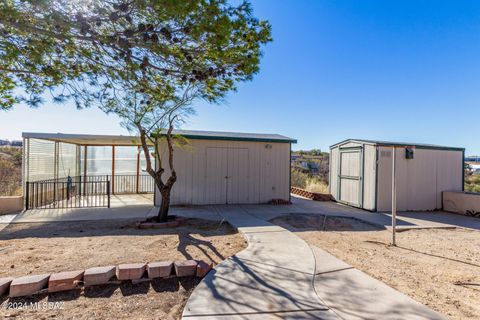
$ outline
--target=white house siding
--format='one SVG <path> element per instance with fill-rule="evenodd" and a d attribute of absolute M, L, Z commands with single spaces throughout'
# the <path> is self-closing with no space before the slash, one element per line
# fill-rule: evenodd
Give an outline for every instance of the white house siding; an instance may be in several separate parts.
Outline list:
<path fill-rule="evenodd" d="M 442 208 L 441 197 L 442 191 L 455 190 L 462 190 L 462 177 L 461 172 L 463 156 L 461 151 L 425 149 L 418 148 L 414 149 L 414 159 L 405 159 L 405 148 L 398 148 L 396 151 L 396 156 L 397 200 L 397 209 L 401 211 L 418 210 L 432 210 Z M 391 206 L 392 148 L 386 147 L 379 147 L 378 184 L 377 207 L 378 211 L 391 211 Z"/>
<path fill-rule="evenodd" d="M 189 146 L 176 147 L 174 154 L 174 165 L 178 178 L 172 190 L 171 204 L 190 204 L 265 203 L 273 199 L 289 199 L 290 175 L 290 143 L 211 140 L 189 139 Z M 163 164 L 165 169 L 164 180 L 169 176 L 168 163 L 168 155 L 165 141 L 160 146 Z M 161 203 L 161 197 L 157 190 L 156 199 L 157 206 Z"/>

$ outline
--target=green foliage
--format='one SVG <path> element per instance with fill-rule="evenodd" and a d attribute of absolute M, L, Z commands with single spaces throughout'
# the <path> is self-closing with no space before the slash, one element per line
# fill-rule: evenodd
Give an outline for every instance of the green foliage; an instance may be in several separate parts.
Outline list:
<path fill-rule="evenodd" d="M 269 23 L 254 17 L 249 2 L 245 1 L 235 6 L 226 0 L 153 0 L 149 1 L 131 0 L 114 0 L 110 1 L 92 0 L 4 0 L 0 6 L 0 109 L 7 109 L 22 101 L 36 107 L 42 102 L 43 92 L 49 92 L 57 103 L 72 98 L 78 108 L 96 105 L 107 113 L 115 113 L 123 120 L 123 124 L 127 129 L 137 132 L 141 137 L 147 164 L 147 170 L 153 177 L 162 194 L 162 203 L 168 204 L 169 191 L 176 180 L 176 174 L 173 168 L 173 149 L 171 135 L 173 127 L 194 111 L 190 104 L 197 99 L 204 99 L 210 102 L 220 102 L 229 91 L 234 91 L 238 82 L 251 80 L 258 71 L 261 54 L 261 46 L 272 40 Z M 170 175 L 166 184 L 162 183 L 161 176 L 164 171 L 156 141 L 167 133 Z M 152 168 L 146 139 L 155 146 L 157 170 Z M 22 89 L 23 95 L 14 95 Z"/>
<path fill-rule="evenodd" d="M 261 53 L 261 45 L 271 41 L 270 26 L 268 22 L 256 19 L 248 2 L 243 2 L 236 6 L 224 0 L 202 0 L 180 1 L 173 0 L 127 1 L 37 0 L 12 0 L 1 2 L 0 8 L 0 108 L 7 109 L 14 104 L 22 101 L 34 106 L 42 102 L 42 93 L 49 91 L 57 102 L 69 98 L 73 99 L 79 108 L 99 104 L 105 111 L 117 113 L 121 116 L 131 116 L 127 112 L 140 106 L 142 114 L 173 100 L 184 98 L 184 93 L 188 90 L 190 100 L 199 97 L 213 102 L 220 101 L 228 91 L 235 90 L 237 82 L 249 80 L 258 72 Z M 25 94 L 17 96 L 15 88 L 21 88 Z"/>

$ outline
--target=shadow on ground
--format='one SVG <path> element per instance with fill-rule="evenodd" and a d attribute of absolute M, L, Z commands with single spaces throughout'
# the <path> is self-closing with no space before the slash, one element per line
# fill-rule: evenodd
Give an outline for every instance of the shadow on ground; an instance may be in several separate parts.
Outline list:
<path fill-rule="evenodd" d="M 291 214 L 288 214 L 269 220 L 270 222 L 278 225 L 292 232 L 307 231 L 375 231 L 386 230 L 382 228 L 376 225 L 370 224 L 355 218 L 331 216 L 330 215 L 312 214 L 304 214 L 295 213 Z"/>
<path fill-rule="evenodd" d="M 50 293 L 44 293 L 31 296 L 14 298 L 2 297 L 0 300 L 0 305 L 5 302 L 16 305 L 29 305 L 37 303 L 45 299 L 49 302 L 73 301 L 83 296 L 90 299 L 101 298 L 110 298 L 118 289 L 124 297 L 135 295 L 146 295 L 151 289 L 158 293 L 163 292 L 176 292 L 183 288 L 186 292 L 190 292 L 197 286 L 201 279 L 194 277 L 188 277 L 178 278 L 174 277 L 166 279 L 154 279 L 150 281 L 143 282 L 136 284 L 129 282 L 123 282 L 119 284 L 110 284 L 94 286 L 90 287 L 62 292 Z"/>

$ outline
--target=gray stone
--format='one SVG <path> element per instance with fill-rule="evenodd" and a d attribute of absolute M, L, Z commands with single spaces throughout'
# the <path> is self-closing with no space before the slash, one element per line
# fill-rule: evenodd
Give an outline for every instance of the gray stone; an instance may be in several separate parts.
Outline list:
<path fill-rule="evenodd" d="M 151 278 L 158 278 L 169 277 L 172 273 L 173 266 L 173 262 L 171 261 L 161 261 L 157 262 L 154 262 L 148 263 L 147 267 L 148 277 Z"/>
<path fill-rule="evenodd" d="M 115 274 L 116 268 L 115 266 L 106 266 L 102 267 L 96 267 L 85 270 L 84 277 L 84 285 L 87 286 L 97 285 L 104 284 L 108 283 Z"/>
<path fill-rule="evenodd" d="M 9 297 L 16 297 L 27 296 L 35 294 L 42 289 L 46 288 L 50 274 L 44 274 L 40 275 L 25 276 L 20 278 L 14 279 L 10 285 L 10 290 Z"/>

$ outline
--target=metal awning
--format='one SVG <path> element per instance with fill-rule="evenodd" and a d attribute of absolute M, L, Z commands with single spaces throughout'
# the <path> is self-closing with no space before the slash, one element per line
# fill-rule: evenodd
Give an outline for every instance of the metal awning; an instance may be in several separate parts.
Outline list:
<path fill-rule="evenodd" d="M 140 138 L 137 136 L 111 135 L 70 134 L 60 133 L 41 133 L 25 132 L 21 134 L 23 138 L 27 138 L 47 140 L 51 141 L 69 143 L 78 145 L 99 146 L 110 146 L 114 145 L 119 146 L 136 146 L 141 145 Z M 296 143 L 296 140 L 282 135 L 276 134 L 243 133 L 231 132 L 201 131 L 193 130 L 174 130 L 173 134 L 182 136 L 188 139 L 215 140 L 245 141 L 260 142 Z"/>

